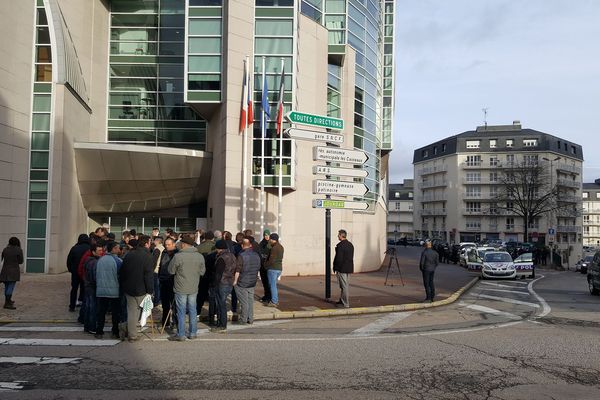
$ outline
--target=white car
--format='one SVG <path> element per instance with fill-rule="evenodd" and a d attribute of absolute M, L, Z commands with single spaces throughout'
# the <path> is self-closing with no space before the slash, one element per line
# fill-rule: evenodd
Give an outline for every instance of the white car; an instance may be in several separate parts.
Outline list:
<path fill-rule="evenodd" d="M 526 277 L 535 278 L 535 266 L 533 260 L 533 253 L 525 253 L 514 259 L 515 268 L 517 272 L 517 276 L 522 278 Z"/>
<path fill-rule="evenodd" d="M 469 251 L 477 247 L 475 243 L 471 243 L 463 242 L 464 243 L 460 243 L 459 258 L 459 265 L 464 266 L 466 267 L 468 264 L 467 260 Z"/>
<path fill-rule="evenodd" d="M 479 258 L 479 262 L 481 263 L 481 276 L 483 279 L 490 278 L 500 278 L 511 279 L 516 278 L 517 274 L 514 262 L 512 258 L 508 252 L 490 251 L 484 254 L 483 258 Z"/>
<path fill-rule="evenodd" d="M 480 262 L 479 262 L 484 256 L 487 252 L 497 250 L 493 247 L 489 247 L 485 246 L 486 247 L 477 247 L 475 248 L 471 247 L 465 249 L 464 257 L 465 261 L 464 262 L 467 268 L 471 271 L 480 271 L 482 266 Z"/>

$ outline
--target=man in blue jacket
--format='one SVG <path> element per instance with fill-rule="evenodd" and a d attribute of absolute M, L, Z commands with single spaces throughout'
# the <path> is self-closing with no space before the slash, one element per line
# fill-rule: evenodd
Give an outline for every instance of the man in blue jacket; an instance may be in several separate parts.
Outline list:
<path fill-rule="evenodd" d="M 97 311 L 96 332 L 95 337 L 99 339 L 103 338 L 106 314 L 107 310 L 111 309 L 112 327 L 112 338 L 119 338 L 119 331 L 118 327 L 120 319 L 120 302 L 118 272 L 122 264 L 122 260 L 119 257 L 120 251 L 120 247 L 119 243 L 113 242 L 109 242 L 106 248 L 107 254 L 99 258 L 96 265 L 96 289 Z"/>

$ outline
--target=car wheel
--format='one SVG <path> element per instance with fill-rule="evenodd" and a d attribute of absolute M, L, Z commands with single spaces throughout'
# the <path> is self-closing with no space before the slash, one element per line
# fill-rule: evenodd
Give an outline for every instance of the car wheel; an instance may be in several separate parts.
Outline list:
<path fill-rule="evenodd" d="M 589 290 L 591 295 L 599 295 L 600 293 L 600 291 L 596 288 L 595 287 L 591 278 L 588 278 L 588 282 Z"/>
<path fill-rule="evenodd" d="M 531 276 L 530 275 L 531 279 L 533 279 L 535 278 L 535 270 L 533 270 Z"/>

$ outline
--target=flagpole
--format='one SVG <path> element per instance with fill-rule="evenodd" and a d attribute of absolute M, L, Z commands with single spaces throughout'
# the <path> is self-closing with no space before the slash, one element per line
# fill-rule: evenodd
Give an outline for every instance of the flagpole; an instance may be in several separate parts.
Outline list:
<path fill-rule="evenodd" d="M 264 107 L 261 106 L 261 174 L 260 209 L 260 227 L 261 235 L 263 234 L 265 227 L 264 216 L 265 218 L 265 204 L 264 181 L 264 152 L 266 129 L 266 123 L 265 112 Z M 265 62 L 266 58 L 264 55 L 262 58 L 262 78 L 263 88 L 266 77 L 265 73 L 266 69 Z M 261 95 L 261 105 L 263 100 Z"/>
<path fill-rule="evenodd" d="M 282 236 L 282 200 L 283 178 L 283 141 L 282 126 L 280 126 L 278 131 L 279 139 L 279 176 L 278 183 L 279 181 L 278 194 L 278 234 L 281 240 Z M 284 59 L 282 56 L 281 61 L 281 69 L 283 73 L 284 70 Z M 278 99 L 281 103 L 281 110 L 277 111 L 283 113 L 283 99 Z M 284 80 L 284 75 L 282 74 L 281 79 Z M 283 80 L 279 85 L 284 85 Z M 278 116 L 278 118 L 282 118 L 282 116 Z M 285 93 L 285 88 L 283 92 Z"/>
<path fill-rule="evenodd" d="M 244 121 L 243 142 L 243 147 L 242 190 L 242 218 L 240 231 L 247 229 L 247 206 L 248 164 L 248 125 L 247 121 L 249 116 L 245 115 L 246 121 Z M 253 93 L 248 89 L 250 84 L 249 65 L 249 58 L 247 55 L 244 61 L 244 71 L 246 82 L 248 88 L 242 88 L 246 93 L 242 95 L 243 102 L 248 93 Z M 247 98 L 247 102 L 241 107 L 247 107 L 247 103 L 252 100 Z"/>

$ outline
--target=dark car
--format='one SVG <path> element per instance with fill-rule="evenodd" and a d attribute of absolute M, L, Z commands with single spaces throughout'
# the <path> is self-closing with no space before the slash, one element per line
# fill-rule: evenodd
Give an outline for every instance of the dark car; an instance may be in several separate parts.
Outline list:
<path fill-rule="evenodd" d="M 600 295 L 600 251 L 595 253 L 589 266 L 587 269 L 587 278 L 589 290 L 592 295 Z"/>
<path fill-rule="evenodd" d="M 586 274 L 588 273 L 588 269 L 591 265 L 595 256 L 596 255 L 586 255 L 582 260 L 579 266 L 579 270 L 581 274 Z"/>

